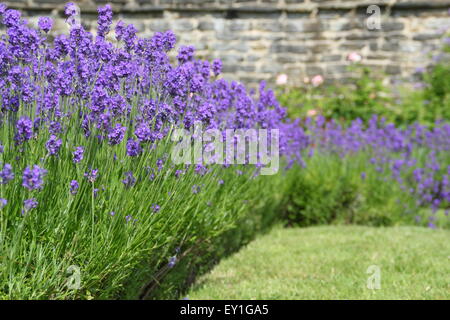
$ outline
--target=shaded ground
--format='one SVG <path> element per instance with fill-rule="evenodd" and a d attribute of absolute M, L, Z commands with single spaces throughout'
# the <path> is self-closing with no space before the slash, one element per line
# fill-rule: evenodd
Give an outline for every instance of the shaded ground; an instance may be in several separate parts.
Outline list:
<path fill-rule="evenodd" d="M 450 231 L 411 227 L 374 228 L 356 226 L 327 226 L 296 229 L 285 229 L 277 228 L 270 233 L 256 240 L 234 255 L 224 260 L 208 274 L 200 278 L 187 296 L 191 299 L 450 299 Z M 367 288 L 367 282 L 376 287 L 376 280 L 371 281 L 367 278 L 375 279 L 378 267 L 380 272 L 380 289 L 371 290 Z"/>

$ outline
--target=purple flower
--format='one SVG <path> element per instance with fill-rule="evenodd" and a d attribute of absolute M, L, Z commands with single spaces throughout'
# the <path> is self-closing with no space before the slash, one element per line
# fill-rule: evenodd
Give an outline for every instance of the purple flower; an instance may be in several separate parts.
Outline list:
<path fill-rule="evenodd" d="M 90 169 L 90 171 L 85 173 L 84 175 L 88 180 L 89 182 L 94 183 L 98 177 L 98 169 Z"/>
<path fill-rule="evenodd" d="M 74 3 L 70 2 L 65 5 L 65 11 L 64 11 L 67 16 L 72 16 L 76 15 L 78 10 L 76 5 Z"/>
<path fill-rule="evenodd" d="M 116 38 L 119 41 L 123 39 L 124 33 L 125 32 L 126 24 L 122 21 L 121 20 L 117 22 L 115 30 Z"/>
<path fill-rule="evenodd" d="M 178 178 L 183 174 L 184 174 L 184 171 L 182 170 L 176 170 L 175 173 L 175 177 Z"/>
<path fill-rule="evenodd" d="M 135 185 L 136 181 L 136 179 L 133 175 L 133 172 L 131 171 L 125 173 L 125 179 L 122 180 L 122 182 L 125 186 L 125 187 L 129 188 Z"/>
<path fill-rule="evenodd" d="M 17 132 L 15 138 L 17 144 L 19 144 L 19 145 L 28 140 L 32 138 L 33 132 L 33 123 L 28 117 L 24 116 L 18 120 L 16 124 L 16 128 Z"/>
<path fill-rule="evenodd" d="M 7 8 L 7 6 L 5 4 L 1 3 L 0 4 L 0 15 L 3 15 L 5 12 Z"/>
<path fill-rule="evenodd" d="M 3 22 L 6 27 L 9 28 L 16 26 L 18 26 L 20 22 L 21 14 L 20 12 L 16 10 L 8 9 L 3 14 Z"/>
<path fill-rule="evenodd" d="M 143 123 L 139 125 L 138 125 L 135 131 L 135 134 L 139 141 L 142 142 L 146 142 L 151 140 L 152 138 L 152 132 L 147 124 Z"/>
<path fill-rule="evenodd" d="M 424 67 L 418 67 L 415 69 L 415 73 L 420 74 L 422 74 L 426 72 L 426 68 Z"/>
<path fill-rule="evenodd" d="M 50 155 L 56 155 L 59 151 L 60 148 L 62 144 L 62 140 L 57 137 L 58 136 L 53 135 L 52 134 L 46 144 L 46 147 Z"/>
<path fill-rule="evenodd" d="M 195 50 L 193 46 L 181 46 L 178 53 L 177 58 L 180 63 L 184 63 L 192 59 L 194 55 L 194 52 Z"/>
<path fill-rule="evenodd" d="M 160 206 L 156 204 L 152 204 L 151 207 L 152 211 L 155 213 L 159 212 L 160 208 Z"/>
<path fill-rule="evenodd" d="M 105 37 L 105 35 L 109 32 L 112 21 L 113 15 L 111 6 L 108 4 L 103 7 L 99 7 L 98 10 L 98 36 L 101 37 Z"/>
<path fill-rule="evenodd" d="M 433 222 L 429 222 L 428 225 L 429 228 L 432 229 L 437 229 L 437 227 Z"/>
<path fill-rule="evenodd" d="M 38 205 L 38 201 L 34 198 L 29 198 L 31 199 L 24 200 L 24 209 L 22 210 L 22 214 L 23 214 L 31 210 L 32 209 L 36 208 Z"/>
<path fill-rule="evenodd" d="M 168 30 L 163 34 L 162 43 L 165 51 L 169 51 L 175 47 L 176 41 L 176 37 L 174 33 L 172 31 Z"/>
<path fill-rule="evenodd" d="M 40 17 L 38 21 L 38 25 L 40 29 L 46 33 L 47 33 L 51 30 L 53 25 L 53 21 L 51 18 L 47 17 Z"/>
<path fill-rule="evenodd" d="M 222 61 L 218 59 L 213 60 L 212 69 L 215 76 L 218 76 L 222 71 Z"/>
<path fill-rule="evenodd" d="M 70 184 L 70 192 L 72 195 L 76 195 L 78 191 L 79 187 L 79 182 L 78 184 L 77 180 L 72 180 Z"/>
<path fill-rule="evenodd" d="M 176 265 L 177 261 L 177 257 L 175 256 L 173 256 L 169 258 L 168 266 L 169 268 L 173 268 Z"/>
<path fill-rule="evenodd" d="M 120 143 L 123 139 L 127 128 L 123 126 L 119 123 L 117 123 L 114 128 L 111 129 L 108 135 L 109 144 L 112 145 L 116 145 Z"/>
<path fill-rule="evenodd" d="M 139 141 L 135 141 L 134 139 L 129 139 L 126 146 L 126 152 L 128 156 L 133 157 L 140 155 L 140 154 L 142 150 L 140 146 Z"/>
<path fill-rule="evenodd" d="M 27 166 L 23 173 L 23 179 L 22 186 L 26 188 L 31 191 L 34 190 L 38 190 L 42 189 L 44 181 L 43 180 L 44 176 L 47 174 L 47 170 L 44 169 L 39 167 L 38 165 L 34 165 L 33 168 Z"/>
<path fill-rule="evenodd" d="M 8 202 L 7 199 L 1 198 L 0 199 L 0 209 L 2 209 L 6 206 Z"/>
<path fill-rule="evenodd" d="M 55 135 L 62 132 L 62 130 L 61 123 L 56 121 L 52 121 L 49 126 L 49 132 L 54 135 Z"/>
<path fill-rule="evenodd" d="M 12 168 L 13 167 L 9 164 L 8 163 L 4 164 L 3 168 L 0 172 L 0 184 L 6 184 L 10 181 L 14 179 L 14 174 Z"/>
<path fill-rule="evenodd" d="M 75 163 L 79 163 L 82 159 L 83 161 L 84 153 L 84 147 L 80 146 L 78 147 L 76 147 L 74 152 L 73 153 L 73 162 Z"/>
<path fill-rule="evenodd" d="M 193 185 L 191 189 L 193 194 L 198 194 L 200 192 L 201 188 L 201 187 L 197 185 Z"/>

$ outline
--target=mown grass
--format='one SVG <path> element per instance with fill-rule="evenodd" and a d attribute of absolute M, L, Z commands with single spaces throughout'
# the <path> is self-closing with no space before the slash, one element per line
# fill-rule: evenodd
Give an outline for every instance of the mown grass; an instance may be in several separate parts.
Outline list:
<path fill-rule="evenodd" d="M 450 234 L 449 230 L 435 230 L 419 227 L 400 227 L 378 228 L 355 226 L 324 226 L 319 227 L 287 229 L 277 228 L 270 233 L 258 239 L 236 254 L 224 260 L 208 274 L 199 279 L 187 295 L 189 299 L 450 299 L 450 246 L 448 242 Z M 379 266 L 381 274 L 380 290 L 367 289 L 368 268 L 373 265 Z"/>

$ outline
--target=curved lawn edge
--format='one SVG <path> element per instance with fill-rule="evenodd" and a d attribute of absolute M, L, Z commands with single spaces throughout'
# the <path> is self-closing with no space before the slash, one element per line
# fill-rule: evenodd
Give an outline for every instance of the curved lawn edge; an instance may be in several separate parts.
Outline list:
<path fill-rule="evenodd" d="M 199 279 L 186 296 L 190 299 L 421 299 L 450 299 L 448 276 L 450 257 L 450 246 L 448 242 L 450 230 L 434 230 L 418 227 L 387 227 L 377 228 L 357 226 L 321 226 L 317 227 L 290 229 L 275 228 L 272 232 L 257 239 L 235 254 L 223 260 L 209 273 Z M 381 289 L 371 290 L 367 288 L 368 279 L 379 268 Z"/>

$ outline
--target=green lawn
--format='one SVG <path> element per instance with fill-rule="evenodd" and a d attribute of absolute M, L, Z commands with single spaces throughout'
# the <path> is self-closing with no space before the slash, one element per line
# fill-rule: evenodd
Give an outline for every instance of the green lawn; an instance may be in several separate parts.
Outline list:
<path fill-rule="evenodd" d="M 377 228 L 354 226 L 326 226 L 297 229 L 285 229 L 277 228 L 270 233 L 256 240 L 236 254 L 224 260 L 209 273 L 198 280 L 196 284 L 187 295 L 189 299 L 450 299 L 450 230 L 434 230 L 418 227 L 403 227 Z M 380 289 L 371 290 L 367 288 L 367 270 L 372 264 L 380 268 Z"/>

